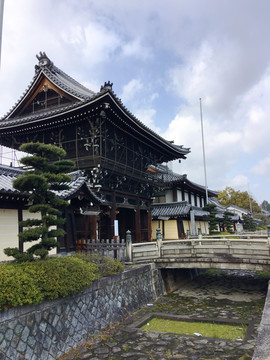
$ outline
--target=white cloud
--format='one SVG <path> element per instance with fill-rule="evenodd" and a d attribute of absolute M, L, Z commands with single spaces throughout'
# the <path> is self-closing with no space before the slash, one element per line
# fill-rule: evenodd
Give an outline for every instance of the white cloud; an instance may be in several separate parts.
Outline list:
<path fill-rule="evenodd" d="M 85 61 L 87 61 L 89 66 L 92 66 L 101 62 L 107 62 L 112 54 L 116 49 L 120 47 L 121 41 L 117 34 L 112 31 L 108 30 L 103 24 L 93 22 L 89 22 L 85 27 L 77 25 L 73 27 L 62 33 L 62 39 L 69 45 L 75 45 L 76 47 L 80 47 L 80 51 L 82 52 Z"/>
<path fill-rule="evenodd" d="M 151 48 L 144 45 L 143 45 L 141 40 L 137 38 L 135 38 L 135 39 L 122 45 L 122 53 L 124 56 L 131 57 L 131 56 L 134 57 L 139 58 L 137 59 L 147 60 L 151 59 L 152 55 Z"/>
<path fill-rule="evenodd" d="M 141 80 L 139 79 L 131 79 L 127 84 L 123 86 L 122 94 L 120 96 L 123 102 L 128 102 L 135 98 L 138 94 L 143 88 L 143 84 Z"/>
<path fill-rule="evenodd" d="M 254 174 L 261 176 L 268 175 L 266 176 L 270 177 L 270 154 L 267 155 L 267 156 L 259 160 L 257 164 L 251 169 Z"/>
<path fill-rule="evenodd" d="M 230 184 L 229 184 L 231 187 L 239 189 L 239 187 L 241 191 L 246 191 L 248 187 L 248 177 L 244 175 L 237 175 L 232 179 Z M 246 190 L 243 190 L 243 188 L 246 188 Z"/>
<path fill-rule="evenodd" d="M 155 123 L 154 119 L 156 114 L 156 110 L 152 108 L 144 108 L 146 109 L 142 109 L 138 110 L 135 112 L 138 119 L 144 123 L 144 125 L 145 125 L 157 133 L 160 133 L 160 128 L 155 125 Z"/>

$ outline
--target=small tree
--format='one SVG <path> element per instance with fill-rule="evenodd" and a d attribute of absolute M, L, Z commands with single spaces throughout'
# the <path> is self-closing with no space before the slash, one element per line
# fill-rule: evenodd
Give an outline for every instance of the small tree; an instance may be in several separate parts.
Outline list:
<path fill-rule="evenodd" d="M 209 223 L 209 233 L 211 234 L 217 231 L 218 230 L 217 225 L 218 225 L 218 221 L 216 217 L 217 212 L 216 207 L 216 205 L 212 204 L 208 204 L 202 209 L 205 211 L 209 212 L 209 215 L 205 216 L 205 218 Z"/>
<path fill-rule="evenodd" d="M 231 212 L 227 211 L 225 211 L 223 215 L 222 222 L 223 228 L 224 226 L 224 232 L 225 230 L 231 233 L 233 232 L 233 222 L 232 218 L 233 214 Z"/>
<path fill-rule="evenodd" d="M 40 240 L 39 242 L 30 247 L 26 252 L 22 252 L 17 248 L 7 248 L 3 250 L 7 256 L 12 256 L 18 261 L 34 260 L 34 255 L 39 256 L 42 260 L 46 258 L 50 250 L 58 246 L 56 238 L 65 234 L 64 230 L 58 227 L 58 225 L 63 225 L 65 220 L 61 217 L 62 213 L 61 210 L 68 205 L 67 201 L 61 199 L 56 195 L 56 191 L 68 189 L 69 187 L 66 183 L 72 179 L 64 173 L 71 171 L 74 167 L 73 161 L 63 160 L 66 155 L 65 151 L 57 146 L 40 143 L 28 143 L 21 146 L 20 150 L 33 156 L 26 156 L 21 159 L 21 163 L 30 168 L 30 170 L 26 171 L 16 179 L 13 183 L 14 188 L 22 192 L 26 192 L 30 193 L 29 200 L 30 205 L 29 210 L 30 213 L 40 213 L 41 219 L 28 219 L 19 223 L 24 229 L 19 235 L 20 241 L 24 243 Z"/>
<path fill-rule="evenodd" d="M 251 231 L 255 231 L 256 229 L 256 224 L 253 218 L 249 216 L 245 215 L 243 215 L 243 226 L 244 230 Z"/>

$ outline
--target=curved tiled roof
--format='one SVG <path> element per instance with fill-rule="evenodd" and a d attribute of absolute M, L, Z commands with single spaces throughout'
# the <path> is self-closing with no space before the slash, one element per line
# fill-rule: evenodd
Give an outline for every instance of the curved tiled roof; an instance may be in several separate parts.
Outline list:
<path fill-rule="evenodd" d="M 176 145 L 166 140 L 145 125 L 130 112 L 112 90 L 112 84 L 110 82 L 106 83 L 101 87 L 100 92 L 96 93 L 88 89 L 82 85 L 55 66 L 45 53 L 40 53 L 38 57 L 39 63 L 36 67 L 36 73 L 32 81 L 22 96 L 8 113 L 0 119 L 0 129 L 11 131 L 13 127 L 18 127 L 36 122 L 40 122 L 49 118 L 70 112 L 76 109 L 83 108 L 89 104 L 108 95 L 115 105 L 123 114 L 119 119 L 125 122 L 126 125 L 149 139 L 153 139 L 158 142 L 160 146 L 163 146 L 172 153 L 174 153 L 173 158 L 183 157 L 190 152 L 190 148 L 185 148 L 181 145 Z M 15 117 L 16 112 L 27 98 L 30 93 L 35 87 L 43 75 L 56 86 L 64 92 L 72 96 L 74 100 L 73 104 L 51 108 L 29 115 L 19 116 Z"/>
<path fill-rule="evenodd" d="M 17 194 L 21 194 L 19 191 L 13 188 L 13 182 L 17 177 L 18 176 L 23 173 L 23 171 L 18 169 L 13 168 L 8 166 L 2 165 L 0 165 L 0 192 L 2 193 L 6 193 L 10 194 L 13 193 L 17 195 Z"/>
<path fill-rule="evenodd" d="M 45 53 L 39 53 L 42 55 L 37 57 L 39 60 L 39 64 L 35 66 L 36 72 L 31 82 L 24 92 L 20 98 L 4 117 L 0 120 L 10 118 L 14 112 L 25 99 L 30 91 L 41 77 L 43 75 L 59 88 L 78 99 L 78 101 L 89 100 L 94 97 L 96 93 L 88 89 L 72 78 L 64 72 L 55 66 L 51 60 L 47 57 Z M 46 58 L 46 63 L 41 62 Z"/>
<path fill-rule="evenodd" d="M 182 215 L 186 215 L 189 213 L 191 206 L 186 202 L 180 202 L 178 203 L 171 203 L 153 204 L 152 216 L 155 217 L 163 216 L 166 217 L 176 217 Z"/>
<path fill-rule="evenodd" d="M 151 165 L 150 167 L 156 170 L 156 177 L 164 182 L 169 186 L 174 183 L 180 183 L 184 182 L 192 188 L 205 192 L 205 188 L 204 186 L 191 181 L 188 179 L 186 174 L 179 174 L 175 173 L 166 166 L 164 165 L 159 165 L 155 166 Z M 215 197 L 213 196 L 218 196 L 218 192 L 208 189 L 208 192 L 210 196 Z"/>
<path fill-rule="evenodd" d="M 83 175 L 81 171 L 78 171 L 70 174 L 72 179 L 71 182 L 67 183 L 70 189 L 66 190 L 58 191 L 56 193 L 60 198 L 65 199 L 70 199 L 78 191 L 82 188 L 82 186 L 86 185 L 87 190 L 92 198 L 98 203 L 104 202 L 100 197 L 93 192 L 87 183 L 87 178 Z M 19 175 L 23 173 L 23 170 L 17 169 L 3 165 L 0 165 L 0 193 L 17 194 L 23 194 L 19 191 L 13 187 L 13 182 Z M 25 193 L 24 193 L 24 195 L 30 195 Z"/>
<path fill-rule="evenodd" d="M 208 212 L 203 210 L 202 208 L 193 206 L 189 204 L 185 201 L 181 202 L 171 203 L 167 203 L 153 204 L 152 216 L 155 218 L 160 217 L 176 217 L 185 215 L 189 214 L 191 210 L 193 210 L 195 216 L 199 216 L 199 217 L 210 214 Z"/>

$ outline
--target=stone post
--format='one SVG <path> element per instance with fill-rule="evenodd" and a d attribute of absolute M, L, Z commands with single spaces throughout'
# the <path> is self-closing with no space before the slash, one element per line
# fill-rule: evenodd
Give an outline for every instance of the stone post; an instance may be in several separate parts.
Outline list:
<path fill-rule="evenodd" d="M 132 245 L 131 232 L 132 231 L 128 230 L 126 232 L 126 254 L 127 262 L 131 262 L 133 261 L 132 250 Z"/>
<path fill-rule="evenodd" d="M 161 231 L 158 227 L 156 230 L 156 237 L 158 252 L 158 257 L 161 258 L 161 252 L 162 240 L 162 236 Z"/>
<path fill-rule="evenodd" d="M 202 233 L 201 228 L 198 228 L 198 239 L 201 240 L 202 240 Z M 200 240 L 199 245 L 201 245 L 201 241 Z"/>

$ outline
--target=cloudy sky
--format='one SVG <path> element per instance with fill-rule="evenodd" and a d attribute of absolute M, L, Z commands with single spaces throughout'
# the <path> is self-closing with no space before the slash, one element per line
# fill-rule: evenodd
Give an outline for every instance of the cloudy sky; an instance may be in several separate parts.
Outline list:
<path fill-rule="evenodd" d="M 143 122 L 168 140 L 192 149 L 185 161 L 173 164 L 173 171 L 187 175 L 190 180 L 204 185 L 200 111 L 200 97 L 202 105 L 207 175 L 207 182 L 210 189 L 221 190 L 228 186 L 248 192 L 260 203 L 264 200 L 270 201 L 270 0 L 129 0 L 6 0 L 4 10 L 0 81 L 0 115 L 4 115 L 22 94 L 34 75 L 34 67 L 37 62 L 35 55 L 44 50 L 57 67 L 96 92 L 104 82 L 109 80 L 114 83 L 113 89 L 129 109 Z"/>

